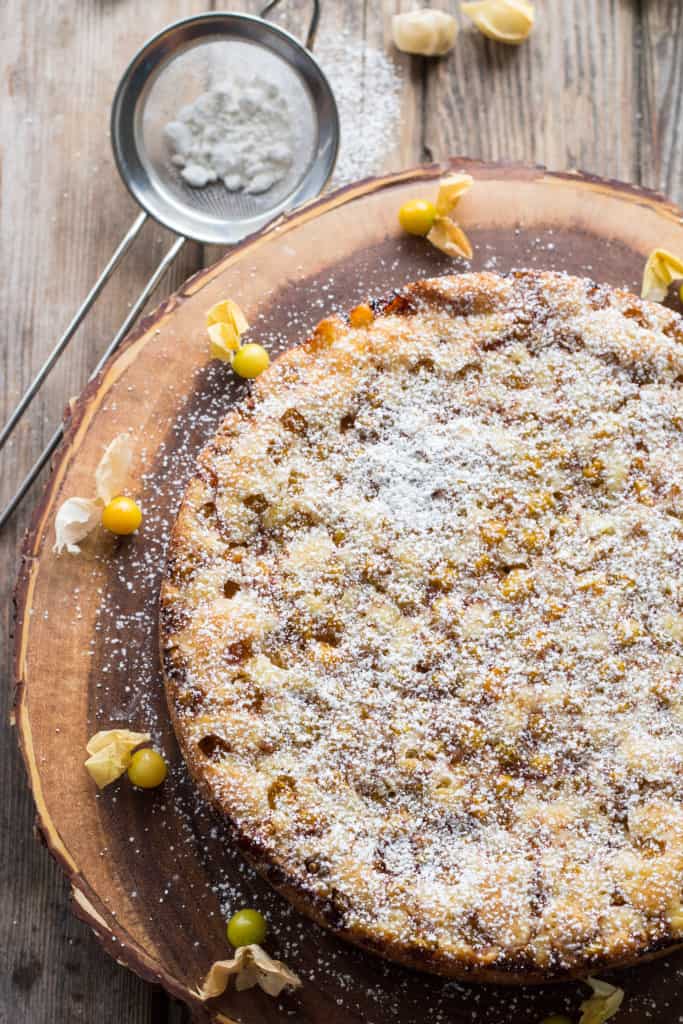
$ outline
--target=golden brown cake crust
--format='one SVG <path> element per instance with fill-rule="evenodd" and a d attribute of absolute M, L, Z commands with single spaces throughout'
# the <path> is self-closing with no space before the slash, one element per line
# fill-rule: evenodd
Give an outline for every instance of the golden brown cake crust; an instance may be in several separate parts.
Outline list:
<path fill-rule="evenodd" d="M 161 644 L 169 707 L 185 759 L 205 795 L 228 818 L 246 855 L 298 908 L 347 939 L 399 962 L 449 976 L 499 982 L 535 982 L 642 960 L 683 942 L 683 400 L 683 320 L 670 311 L 589 281 L 552 273 L 518 272 L 504 278 L 483 272 L 416 282 L 366 316 L 325 320 L 305 344 L 286 353 L 259 379 L 248 402 L 230 412 L 200 457 L 173 531 L 161 601 Z"/>

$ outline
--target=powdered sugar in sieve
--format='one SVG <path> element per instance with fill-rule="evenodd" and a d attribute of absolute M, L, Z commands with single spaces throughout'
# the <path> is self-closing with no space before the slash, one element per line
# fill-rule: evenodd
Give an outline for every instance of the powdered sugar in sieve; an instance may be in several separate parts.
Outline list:
<path fill-rule="evenodd" d="M 293 161 L 293 135 L 290 110 L 285 96 L 276 84 L 257 75 L 247 80 L 241 77 L 226 80 L 181 109 L 176 118 L 165 126 L 164 136 L 173 154 L 172 163 L 181 169 L 181 176 L 190 186 L 200 187 L 220 180 L 230 193 L 242 190 L 248 194 L 261 194 L 285 177 Z"/>

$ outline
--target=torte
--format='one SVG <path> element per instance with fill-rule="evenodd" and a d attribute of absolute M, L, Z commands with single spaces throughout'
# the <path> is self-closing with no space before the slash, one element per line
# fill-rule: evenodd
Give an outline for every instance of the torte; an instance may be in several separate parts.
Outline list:
<path fill-rule="evenodd" d="M 375 304 L 323 321 L 308 340 L 275 360 L 201 453 L 173 532 L 161 602 L 161 643 L 170 712 L 188 768 L 252 862 L 301 910 L 345 939 L 400 963 L 461 979 L 532 983 L 635 962 L 683 943 L 683 320 L 676 313 L 619 290 L 557 273 L 524 271 L 505 276 L 480 272 L 420 281 Z"/>

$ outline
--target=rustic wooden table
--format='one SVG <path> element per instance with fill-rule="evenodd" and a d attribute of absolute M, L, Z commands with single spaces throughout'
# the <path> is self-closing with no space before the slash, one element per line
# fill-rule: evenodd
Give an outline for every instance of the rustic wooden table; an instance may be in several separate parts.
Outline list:
<path fill-rule="evenodd" d="M 683 7 L 678 0 L 544 0 L 538 3 L 538 25 L 530 42 L 516 50 L 496 46 L 472 31 L 464 31 L 452 56 L 438 63 L 395 56 L 403 74 L 401 92 L 402 115 L 382 168 L 389 170 L 452 154 L 543 163 L 552 169 L 576 168 L 653 187 L 683 201 L 683 146 L 676 141 L 683 94 Z M 108 142 L 108 110 L 114 86 L 129 57 L 145 39 L 171 20 L 203 10 L 196 0 L 167 0 L 144 4 L 128 0 L 4 0 L 3 88 L 0 98 L 3 150 L 3 216 L 0 224 L 5 269 L 0 278 L 3 338 L 0 354 L 0 419 L 4 420 L 136 213 L 115 171 Z M 107 958 L 86 929 L 71 917 L 59 871 L 32 837 L 33 808 L 11 731 L 6 729 L 0 751 L 0 791 L 4 794 L 0 824 L 0 1022 L 42 1024 L 64 1022 L 151 1024 L 185 1020 L 185 1011 Z M 0 503 L 4 503 L 52 431 L 69 396 L 77 392 L 170 240 L 166 231 L 148 223 L 145 234 L 52 375 L 1 458 Z M 383 48 L 394 10 L 415 6 L 390 0 L 323 0 L 320 40 L 341 34 Z M 19 541 L 28 521 L 38 487 L 0 538 L 2 612 L 8 635 L 11 624 L 11 592 Z M 217 252 L 190 244 L 156 296 L 157 300 L 199 267 L 215 260 Z M 366 91 L 353 136 L 342 140 L 345 147 L 361 147 L 377 98 Z M 307 2 L 284 3 L 281 22 L 296 32 L 308 16 Z M 11 650 L 7 643 L 2 665 L 9 681 Z M 363 66 L 349 61 L 348 75 L 363 77 Z M 10 714 L 10 681 L 0 689 Z M 441 0 L 439 7 L 457 9 L 456 0 Z M 233 5 L 255 11 L 256 3 Z"/>

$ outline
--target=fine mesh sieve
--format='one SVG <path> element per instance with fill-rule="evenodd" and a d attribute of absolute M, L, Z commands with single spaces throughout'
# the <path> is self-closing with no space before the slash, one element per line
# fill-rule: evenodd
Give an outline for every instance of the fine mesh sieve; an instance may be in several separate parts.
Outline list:
<path fill-rule="evenodd" d="M 126 335 L 188 238 L 207 244 L 232 245 L 262 227 L 279 214 L 319 194 L 333 172 L 339 141 L 339 117 L 328 81 L 310 52 L 318 25 L 320 0 L 312 0 L 312 14 L 305 45 L 264 18 L 281 0 L 269 0 L 259 17 L 233 13 L 210 13 L 187 18 L 168 27 L 146 43 L 129 64 L 115 94 L 111 116 L 111 140 L 121 178 L 142 209 L 6 423 L 0 432 L 1 450 L 46 377 L 150 216 L 179 236 L 159 264 L 91 374 L 92 380 Z M 284 178 L 259 195 L 231 192 L 220 182 L 195 189 L 184 183 L 164 137 L 164 128 L 184 106 L 195 101 L 202 93 L 237 76 L 246 80 L 255 75 L 276 86 L 287 102 L 295 157 Z M 5 525 L 60 442 L 64 430 L 60 425 L 0 516 L 0 529 Z"/>
<path fill-rule="evenodd" d="M 120 174 L 135 198 L 154 218 L 179 234 L 207 243 L 232 244 L 256 230 L 279 213 L 319 193 L 333 171 L 339 140 L 339 124 L 335 101 L 326 78 L 311 54 L 290 34 L 262 18 L 230 13 L 212 13 L 181 20 L 150 40 L 134 58 L 121 81 L 113 103 L 111 125 L 112 143 Z M 229 192 L 221 182 L 194 189 L 185 183 L 171 160 L 172 154 L 164 137 L 164 126 L 177 117 L 179 110 L 216 85 L 255 75 L 276 86 L 287 102 L 293 133 L 295 159 L 284 178 L 261 195 L 248 195 L 241 191 Z"/>

